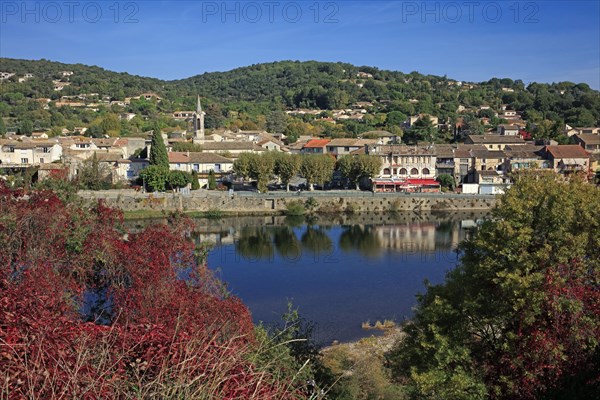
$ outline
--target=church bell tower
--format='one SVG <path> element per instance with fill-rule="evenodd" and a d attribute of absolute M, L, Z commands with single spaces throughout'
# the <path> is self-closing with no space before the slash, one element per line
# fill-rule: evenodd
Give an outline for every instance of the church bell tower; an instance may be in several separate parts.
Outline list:
<path fill-rule="evenodd" d="M 205 113 L 202 109 L 199 94 L 197 100 L 197 106 L 193 116 L 194 120 L 194 132 L 193 143 L 203 143 L 205 139 L 205 135 L 204 120 Z"/>

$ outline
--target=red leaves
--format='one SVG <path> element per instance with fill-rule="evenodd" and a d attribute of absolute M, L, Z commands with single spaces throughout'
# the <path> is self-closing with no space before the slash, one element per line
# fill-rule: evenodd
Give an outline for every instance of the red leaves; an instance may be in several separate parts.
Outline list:
<path fill-rule="evenodd" d="M 144 395 L 161 397 L 161 393 L 186 395 L 192 392 L 210 394 L 217 398 L 286 398 L 285 391 L 264 374 L 256 371 L 245 355 L 254 339 L 252 322 L 248 309 L 235 297 L 223 298 L 219 283 L 204 265 L 199 265 L 194 255 L 194 245 L 187 236 L 190 226 L 182 219 L 169 224 L 152 226 L 126 240 L 120 227 L 121 214 L 100 204 L 89 211 L 62 202 L 50 192 L 33 192 L 28 199 L 0 184 L 0 346 L 1 397 L 20 398 L 34 397 L 41 398 L 117 398 L 130 396 L 133 389 Z M 102 289 L 110 298 L 110 327 L 84 322 L 81 318 L 81 299 L 85 289 Z"/>

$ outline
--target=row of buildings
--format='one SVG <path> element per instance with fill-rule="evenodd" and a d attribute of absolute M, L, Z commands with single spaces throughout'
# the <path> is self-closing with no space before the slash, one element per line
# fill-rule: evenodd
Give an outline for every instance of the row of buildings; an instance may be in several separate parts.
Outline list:
<path fill-rule="evenodd" d="M 205 180 L 210 170 L 223 177 L 231 173 L 234 160 L 242 153 L 256 153 L 275 151 L 293 154 L 329 154 L 333 157 L 364 154 L 379 156 L 382 161 L 381 171 L 374 181 L 379 190 L 390 191 L 405 190 L 408 184 L 413 188 L 420 190 L 434 184 L 436 178 L 443 174 L 451 175 L 459 185 L 476 184 L 489 190 L 509 183 L 509 177 L 512 172 L 527 168 L 552 170 L 564 174 L 578 173 L 591 174 L 597 170 L 600 156 L 600 134 L 576 134 L 572 139 L 578 144 L 564 145 L 552 144 L 538 145 L 513 135 L 474 135 L 466 137 L 465 144 L 438 144 L 414 146 L 395 144 L 396 138 L 388 132 L 382 131 L 372 133 L 373 139 L 347 138 L 336 139 L 304 138 L 289 146 L 285 145 L 278 136 L 262 132 L 215 132 L 198 141 L 200 128 L 195 133 L 196 143 L 202 147 L 202 152 L 168 152 L 171 169 L 199 173 L 201 181 Z M 53 138 L 10 137 L 6 139 L 0 139 L 0 169 L 16 170 L 36 166 L 41 172 L 61 168 L 68 169 L 71 176 L 76 176 L 79 166 L 95 154 L 98 161 L 106 166 L 111 172 L 113 181 L 130 181 L 136 179 L 140 171 L 148 165 L 147 159 L 138 157 L 150 144 L 150 134 L 144 137 L 110 138 L 90 138 L 82 136 L 69 136 Z M 186 141 L 184 131 L 183 135 L 163 136 L 168 150 L 172 150 L 175 143 Z"/>

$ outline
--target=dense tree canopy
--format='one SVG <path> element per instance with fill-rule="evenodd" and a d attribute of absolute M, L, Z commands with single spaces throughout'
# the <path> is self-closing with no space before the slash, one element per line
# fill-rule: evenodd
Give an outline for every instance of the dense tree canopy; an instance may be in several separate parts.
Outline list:
<path fill-rule="evenodd" d="M 600 346 L 600 212 L 600 189 L 575 178 L 566 182 L 549 175 L 519 176 L 516 183 L 501 199 L 490 220 L 461 246 L 462 257 L 460 265 L 448 274 L 444 284 L 429 287 L 426 294 L 421 296 L 414 320 L 406 326 L 407 337 L 389 354 L 389 361 L 397 379 L 412 388 L 415 398 L 485 399 L 592 398 L 600 389 L 598 378 Z"/>
<path fill-rule="evenodd" d="M 548 84 L 532 83 L 527 86 L 517 80 L 494 78 L 487 82 L 474 83 L 458 82 L 445 77 L 380 70 L 376 68 L 339 63 L 283 61 L 240 68 L 227 72 L 207 73 L 176 81 L 166 81 L 110 72 L 97 67 L 56 63 L 44 60 L 32 61 L 1 58 L 0 70 L 14 72 L 19 76 L 33 72 L 34 77 L 20 83 L 15 80 L 4 81 L 0 105 L 0 117 L 5 118 L 7 127 L 21 128 L 25 133 L 39 129 L 89 127 L 89 135 L 100 136 L 131 135 L 150 130 L 155 121 L 174 129 L 190 129 L 189 122 L 171 119 L 171 113 L 177 110 L 194 110 L 197 94 L 202 95 L 206 113 L 205 123 L 208 129 L 221 128 L 253 130 L 264 129 L 289 135 L 292 142 L 300 135 L 355 136 L 370 130 L 385 129 L 398 133 L 407 117 L 424 113 L 438 117 L 441 123 L 457 120 L 463 114 L 457 110 L 460 104 L 474 111 L 486 104 L 499 113 L 502 103 L 509 109 L 523 112 L 529 122 L 537 126 L 546 121 L 574 126 L 595 126 L 600 121 L 600 96 L 587 85 L 565 82 Z M 338 125 L 324 123 L 313 115 L 286 116 L 284 109 L 311 108 L 330 110 L 350 107 L 362 101 L 373 102 L 363 119 L 340 121 Z M 43 98 L 57 100 L 62 96 L 75 96 L 85 94 L 87 100 L 96 104 L 93 108 L 50 105 L 47 109 L 36 99 Z M 60 91 L 53 90 L 52 79 L 70 83 Z M 117 121 L 118 115 L 124 112 L 136 113 L 136 117 L 130 120 Z M 132 98 L 144 92 L 156 93 L 161 99 Z M 430 140 L 432 132 L 421 130 L 419 140 Z M 114 100 L 124 101 L 128 96 L 131 102 L 127 105 L 107 103 Z M 73 71 L 73 75 L 67 78 L 60 75 L 63 70 Z M 491 128 L 501 122 L 493 116 Z M 472 125 L 473 132 L 480 132 L 482 128 Z M 371 77 L 358 74 L 367 72 Z"/>

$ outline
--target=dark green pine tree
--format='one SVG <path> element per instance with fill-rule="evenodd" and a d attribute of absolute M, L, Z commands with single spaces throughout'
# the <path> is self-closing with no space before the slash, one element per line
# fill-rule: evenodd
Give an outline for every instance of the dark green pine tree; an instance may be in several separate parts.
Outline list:
<path fill-rule="evenodd" d="M 150 152 L 149 159 L 150 165 L 155 165 L 164 167 L 168 169 L 169 165 L 167 150 L 162 137 L 160 127 L 157 122 L 154 126 Z"/>

